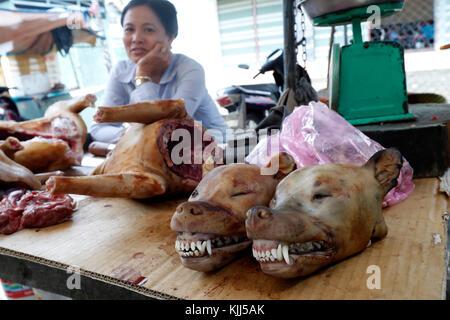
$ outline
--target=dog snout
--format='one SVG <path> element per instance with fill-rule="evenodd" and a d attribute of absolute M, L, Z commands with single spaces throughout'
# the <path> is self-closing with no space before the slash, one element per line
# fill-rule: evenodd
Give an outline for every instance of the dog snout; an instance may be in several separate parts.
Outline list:
<path fill-rule="evenodd" d="M 266 219 L 273 215 L 269 209 L 265 207 L 259 206 L 251 209 L 247 212 L 247 218 Z"/>
<path fill-rule="evenodd" d="M 273 214 L 269 208 L 261 206 L 257 206 L 247 211 L 247 218 L 245 222 L 245 225 L 248 238 L 253 239 L 258 239 L 270 226 L 273 220 Z"/>
<path fill-rule="evenodd" d="M 201 207 L 194 203 L 190 202 L 184 202 L 178 206 L 176 210 L 177 214 L 182 214 L 193 215 L 197 216 L 198 215 L 202 215 L 203 213 L 203 211 Z"/>

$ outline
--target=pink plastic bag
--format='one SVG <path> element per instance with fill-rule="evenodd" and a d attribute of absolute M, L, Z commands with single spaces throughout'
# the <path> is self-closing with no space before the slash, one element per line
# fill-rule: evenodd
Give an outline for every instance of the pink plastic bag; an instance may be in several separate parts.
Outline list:
<path fill-rule="evenodd" d="M 298 168 L 313 165 L 331 163 L 362 165 L 376 152 L 385 148 L 375 141 L 373 141 L 335 112 L 322 103 L 318 102 L 312 102 L 307 106 L 302 106 L 295 109 L 293 113 L 284 120 L 281 132 L 262 140 L 258 144 L 246 158 L 246 162 L 260 166 L 266 165 L 271 157 L 281 152 L 285 152 L 291 155 L 294 159 Z M 407 198 L 414 188 L 413 177 L 413 169 L 405 158 L 398 180 L 398 185 L 385 196 L 383 203 L 383 207 L 391 206 Z"/>

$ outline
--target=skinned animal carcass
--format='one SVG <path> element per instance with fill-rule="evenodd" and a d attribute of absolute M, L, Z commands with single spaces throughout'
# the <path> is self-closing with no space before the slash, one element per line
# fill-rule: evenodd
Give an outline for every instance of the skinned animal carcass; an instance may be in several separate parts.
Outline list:
<path fill-rule="evenodd" d="M 255 165 L 240 163 L 232 164 L 216 167 L 206 174 L 188 200 L 178 206 L 171 220 L 171 229 L 179 233 L 174 246 L 179 255 L 184 266 L 191 269 L 205 272 L 220 268 L 239 256 L 243 251 L 251 246 L 251 241 L 246 237 L 245 220 L 247 210 L 258 205 L 267 205 L 272 197 L 278 182 L 295 168 L 295 164 L 292 158 L 286 154 L 282 153 L 272 159 L 269 168 L 276 162 L 278 167 L 264 175 L 264 170 Z"/>
<path fill-rule="evenodd" d="M 202 126 L 190 119 L 186 112 L 183 99 L 178 100 L 160 100 L 116 107 L 100 107 L 94 118 L 98 122 L 133 122 L 124 132 L 115 147 L 107 156 L 106 160 L 96 168 L 90 176 L 80 177 L 52 177 L 46 182 L 47 189 L 53 193 L 67 193 L 87 195 L 101 197 L 121 197 L 139 199 L 143 199 L 165 194 L 188 193 L 195 189 L 202 177 L 202 166 L 206 154 L 224 156 L 211 137 Z M 175 135 L 179 140 L 174 139 Z"/>
<path fill-rule="evenodd" d="M 333 262 L 338 261 L 364 250 L 371 241 L 384 238 L 388 231 L 382 213 L 382 201 L 387 192 L 397 185 L 397 180 L 402 164 L 402 155 L 395 149 L 391 148 L 377 152 L 362 167 L 340 164 L 329 164 L 310 166 L 298 169 L 287 176 L 278 186 L 274 197 L 268 207 L 254 207 L 247 212 L 246 229 L 248 238 L 253 239 L 253 255 L 259 263 L 263 272 L 277 277 L 288 278 L 308 275 Z"/>
<path fill-rule="evenodd" d="M 23 149 L 21 144 L 15 137 L 9 137 L 0 144 L 0 234 L 8 235 L 25 228 L 37 227 L 39 228 L 57 224 L 70 219 L 74 210 L 75 202 L 69 195 L 52 195 L 41 190 L 42 186 L 42 181 L 49 175 L 58 173 L 49 173 L 36 175 L 27 168 L 11 160 L 15 153 Z"/>
<path fill-rule="evenodd" d="M 59 101 L 50 106 L 45 112 L 44 117 L 23 122 L 7 121 L 0 121 L 0 139 L 4 140 L 10 137 L 16 137 L 22 144 L 23 148 L 14 153 L 11 157 L 12 160 L 26 167 L 34 173 L 41 172 L 46 172 L 58 170 L 64 170 L 74 165 L 80 165 L 84 153 L 83 146 L 86 140 L 87 130 L 86 125 L 78 113 L 95 103 L 96 99 L 94 95 L 89 94 L 84 96 L 69 100 Z"/>

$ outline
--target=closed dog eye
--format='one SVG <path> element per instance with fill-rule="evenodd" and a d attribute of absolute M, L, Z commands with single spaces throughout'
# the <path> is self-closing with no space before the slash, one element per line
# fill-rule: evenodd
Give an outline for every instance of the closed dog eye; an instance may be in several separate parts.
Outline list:
<path fill-rule="evenodd" d="M 252 192 L 249 191 L 238 191 L 240 192 L 235 192 L 231 194 L 231 197 L 237 197 L 249 194 Z"/>
<path fill-rule="evenodd" d="M 328 197 L 331 197 L 331 194 L 325 193 L 317 193 L 312 196 L 312 201 L 315 201 L 322 200 Z"/>

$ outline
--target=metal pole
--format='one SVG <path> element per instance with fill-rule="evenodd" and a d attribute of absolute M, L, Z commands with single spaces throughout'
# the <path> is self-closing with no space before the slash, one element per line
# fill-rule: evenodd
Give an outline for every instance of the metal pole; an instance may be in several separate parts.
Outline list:
<path fill-rule="evenodd" d="M 296 69 L 296 44 L 297 40 L 295 37 L 295 27 L 294 2 L 296 1 L 290 0 L 283 0 L 283 13 L 284 35 L 284 83 L 285 89 L 291 89 L 295 91 Z"/>
<path fill-rule="evenodd" d="M 362 39 L 361 22 L 361 18 L 354 18 L 353 20 L 352 18 L 353 36 L 353 43 L 357 44 L 361 44 L 363 43 Z"/>

